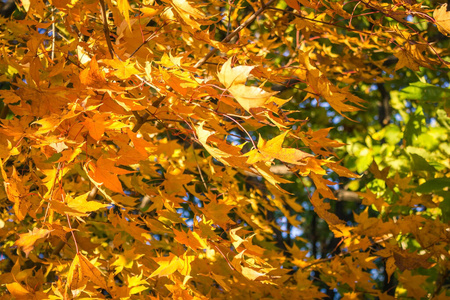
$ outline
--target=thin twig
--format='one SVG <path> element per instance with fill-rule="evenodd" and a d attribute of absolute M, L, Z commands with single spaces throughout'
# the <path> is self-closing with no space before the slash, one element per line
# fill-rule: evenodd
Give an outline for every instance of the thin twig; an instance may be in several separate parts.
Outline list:
<path fill-rule="evenodd" d="M 55 30 L 56 30 L 55 20 L 54 13 L 55 9 L 53 6 L 52 11 L 52 17 L 51 15 L 52 23 L 52 40 L 51 53 L 51 57 L 52 61 L 54 60 L 55 52 L 55 44 L 56 34 Z"/>
<path fill-rule="evenodd" d="M 71 224 L 70 219 L 67 213 L 66 212 L 66 216 L 68 224 L 68 225 L 71 230 L 70 232 L 74 241 L 75 246 L 76 250 L 77 255 L 79 252 L 79 250 L 77 242 L 74 231 Z"/>
<path fill-rule="evenodd" d="M 172 21 L 170 19 L 168 22 L 164 22 L 163 25 L 162 25 L 155 31 L 146 39 L 133 51 L 129 57 L 130 58 L 134 56 L 136 52 L 138 52 L 141 48 L 143 46 L 152 39 L 158 35 L 160 30 Z"/>
<path fill-rule="evenodd" d="M 194 153 L 194 157 L 196 162 L 197 168 L 199 172 L 201 179 L 206 191 L 208 190 L 206 183 L 204 179 L 203 174 L 198 162 L 194 147 L 192 147 L 193 153 Z"/>
<path fill-rule="evenodd" d="M 110 54 L 112 59 L 114 59 L 114 52 L 113 47 L 110 36 L 110 33 L 107 20 L 106 9 L 106 5 L 104 1 L 105 0 L 100 0 L 101 11 L 103 19 L 103 27 L 106 40 Z"/>

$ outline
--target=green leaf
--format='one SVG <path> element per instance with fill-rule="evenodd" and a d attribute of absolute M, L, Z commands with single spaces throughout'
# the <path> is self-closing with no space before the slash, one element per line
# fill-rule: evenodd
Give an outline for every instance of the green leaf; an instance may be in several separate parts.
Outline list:
<path fill-rule="evenodd" d="M 406 145 L 408 146 L 412 145 L 414 140 L 422 133 L 422 127 L 425 123 L 425 116 L 424 116 L 422 108 L 419 106 L 414 113 L 415 114 L 410 115 L 410 118 L 407 123 L 405 127 L 404 138 L 406 141 Z"/>
<path fill-rule="evenodd" d="M 436 102 L 444 101 L 450 99 L 450 89 L 444 88 L 439 87 L 431 84 L 420 82 L 416 82 L 409 85 L 409 86 L 400 91 L 400 97 L 404 99 L 413 100 L 425 101 Z"/>
<path fill-rule="evenodd" d="M 402 134 L 400 128 L 397 126 L 393 124 L 389 124 L 391 125 L 386 126 L 385 131 L 385 139 L 387 143 L 391 145 L 395 145 L 399 143 L 402 138 Z"/>
<path fill-rule="evenodd" d="M 410 153 L 413 163 L 413 170 L 422 170 L 430 172 L 434 172 L 437 170 L 432 166 L 422 157 L 416 154 L 412 153 L 411 155 Z"/>
<path fill-rule="evenodd" d="M 428 181 L 422 184 L 418 187 L 416 189 L 417 192 L 422 193 L 430 193 L 434 191 L 441 191 L 445 188 L 450 186 L 450 178 L 437 178 L 429 180 Z"/>
<path fill-rule="evenodd" d="M 442 217 L 444 222 L 448 222 L 450 219 L 450 191 L 441 191 L 437 193 L 440 196 L 444 198 L 444 199 L 439 205 L 440 210 L 441 208 L 442 213 Z"/>

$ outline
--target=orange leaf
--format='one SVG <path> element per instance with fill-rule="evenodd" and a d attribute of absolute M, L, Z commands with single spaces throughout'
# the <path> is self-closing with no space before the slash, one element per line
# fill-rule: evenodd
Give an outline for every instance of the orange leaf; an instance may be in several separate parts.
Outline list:
<path fill-rule="evenodd" d="M 20 284 L 16 282 L 12 282 L 14 283 L 6 284 L 6 287 L 10 293 L 14 298 L 19 300 L 24 299 L 30 299 L 30 292 L 24 287 Z"/>
<path fill-rule="evenodd" d="M 37 240 L 44 238 L 46 238 L 51 231 L 51 230 L 44 229 L 36 227 L 32 229 L 34 230 L 24 234 L 19 234 L 20 238 L 15 243 L 15 245 L 22 248 L 28 258 L 29 253 L 32 251 Z"/>
<path fill-rule="evenodd" d="M 112 173 L 108 170 L 103 169 L 99 165 L 95 166 L 91 163 L 89 165 L 90 170 L 88 174 L 97 184 L 102 184 L 109 189 L 115 192 L 122 194 L 124 194 L 124 193 L 121 182 L 119 180 L 116 174 Z"/>
<path fill-rule="evenodd" d="M 105 121 L 107 117 L 106 114 L 95 114 L 92 119 L 90 118 L 86 118 L 86 119 L 83 123 L 88 130 L 91 137 L 98 141 L 99 140 L 101 139 L 104 133 L 107 126 Z"/>
<path fill-rule="evenodd" d="M 84 278 L 85 277 L 86 277 L 96 285 L 102 288 L 107 290 L 108 289 L 106 280 L 105 280 L 104 276 L 98 268 L 90 261 L 85 257 L 82 254 L 78 253 L 77 255 L 79 258 L 79 263 L 81 267 L 81 272 Z"/>
<path fill-rule="evenodd" d="M 95 57 L 95 55 L 91 60 L 89 69 L 87 68 L 80 72 L 80 79 L 81 83 L 87 86 L 98 88 L 102 88 L 107 83 L 106 80 L 104 72 L 99 69 L 97 61 Z"/>

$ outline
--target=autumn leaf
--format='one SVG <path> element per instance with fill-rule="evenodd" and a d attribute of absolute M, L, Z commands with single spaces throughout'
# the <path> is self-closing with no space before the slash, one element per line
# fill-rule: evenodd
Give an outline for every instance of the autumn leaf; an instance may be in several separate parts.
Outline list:
<path fill-rule="evenodd" d="M 84 125 L 89 131 L 90 136 L 96 140 L 100 140 L 102 137 L 107 127 L 108 122 L 106 121 L 107 117 L 106 115 L 102 114 L 95 114 L 91 120 L 91 118 L 87 118 L 83 123 Z"/>
<path fill-rule="evenodd" d="M 278 159 L 283 162 L 296 165 L 300 165 L 303 163 L 302 160 L 313 155 L 304 152 L 294 148 L 283 148 L 282 145 L 285 138 L 289 132 L 286 132 L 266 142 L 260 137 L 258 141 L 257 149 L 253 149 L 244 155 L 249 157 L 247 161 L 248 164 L 253 164 L 262 161 L 266 162 L 270 162 L 274 159 Z"/>
<path fill-rule="evenodd" d="M 450 12 L 447 11 L 447 3 L 444 3 L 444 4 L 434 10 L 433 14 L 433 18 L 435 19 L 437 26 L 440 32 L 446 35 L 450 35 Z"/>
<path fill-rule="evenodd" d="M 180 258 L 176 256 L 171 253 L 169 256 L 166 257 L 152 258 L 158 263 L 159 267 L 149 276 L 152 277 L 157 276 L 159 277 L 171 275 L 179 269 L 183 269 L 185 265 L 185 264 Z"/>
<path fill-rule="evenodd" d="M 117 2 L 117 6 L 120 12 L 124 17 L 126 22 L 131 29 L 129 10 L 130 11 L 131 9 L 130 5 L 128 1 L 128 0 L 118 0 Z"/>
<path fill-rule="evenodd" d="M 434 1 L 327 1 L 293 0 L 238 1 L 146 0 L 97 1 L 27 0 L 8 9 L 13 0 L 4 0 L 0 8 L 0 257 L 0 298 L 29 299 L 168 299 L 292 299 L 427 298 L 446 299 L 450 296 L 444 287 L 450 213 L 449 170 L 450 129 L 447 63 L 450 59 L 447 42 L 436 34 L 450 35 L 448 4 L 436 7 Z M 429 89 L 420 93 L 410 89 L 419 86 Z"/>
<path fill-rule="evenodd" d="M 219 81 L 228 89 L 234 85 L 241 85 L 245 84 L 248 78 L 251 71 L 253 70 L 254 66 L 237 66 L 233 67 L 231 66 L 232 62 L 232 57 L 223 64 L 221 70 L 218 74 Z"/>
<path fill-rule="evenodd" d="M 190 26 L 195 29 L 200 29 L 200 24 L 196 21 L 204 19 L 204 14 L 200 11 L 192 6 L 188 1 L 184 0 L 171 0 L 170 2 L 173 7 L 175 10 L 180 16 L 184 22 Z"/>
<path fill-rule="evenodd" d="M 23 185 L 23 180 L 27 178 L 20 178 L 17 173 L 16 169 L 14 167 L 11 175 L 9 180 L 4 169 L 2 160 L 0 158 L 0 168 L 4 182 L 3 182 L 5 189 L 7 197 L 10 201 L 14 203 L 14 210 L 16 215 L 19 220 L 23 220 L 24 219 L 31 204 L 31 203 L 26 200 L 27 189 Z"/>
<path fill-rule="evenodd" d="M 11 295 L 17 299 L 19 300 L 24 299 L 29 299 L 31 292 L 29 291 L 19 283 L 18 282 L 14 282 L 12 283 L 6 284 L 6 287 Z"/>
<path fill-rule="evenodd" d="M 32 231 L 23 234 L 19 234 L 19 238 L 15 243 L 18 247 L 22 248 L 28 258 L 29 253 L 34 249 L 34 247 L 35 243 L 39 240 L 47 237 L 51 232 L 51 230 L 40 228 L 35 227 Z"/>
<path fill-rule="evenodd" d="M 100 70 L 96 59 L 95 56 L 91 59 L 90 63 L 90 67 L 83 70 L 80 74 L 80 79 L 81 83 L 87 86 L 95 87 L 97 88 L 101 88 L 105 86 L 107 82 L 106 83 L 105 73 L 101 70 Z M 128 0 L 123 0 L 126 1 Z"/>
<path fill-rule="evenodd" d="M 273 95 L 277 94 L 277 92 L 267 92 L 261 88 L 257 87 L 249 86 L 242 85 L 232 85 L 229 89 L 230 92 L 241 106 L 248 112 L 253 108 L 259 108 L 263 106 Z"/>
<path fill-rule="evenodd" d="M 197 135 L 200 142 L 203 146 L 212 156 L 225 164 L 229 163 L 222 159 L 225 158 L 232 156 L 232 155 L 212 146 L 208 145 L 207 140 L 208 142 L 208 138 L 214 134 L 214 132 L 207 130 L 203 128 L 204 124 L 205 123 L 201 123 L 200 125 L 195 127 L 196 129 Z"/>
<path fill-rule="evenodd" d="M 231 67 L 231 57 L 222 67 L 218 75 L 220 82 L 225 86 L 244 109 L 250 112 L 250 109 L 255 108 L 262 107 L 269 98 L 276 94 L 276 92 L 267 92 L 260 88 L 259 87 L 245 86 L 245 83 L 251 71 L 255 67 L 251 66 L 241 66 Z"/>

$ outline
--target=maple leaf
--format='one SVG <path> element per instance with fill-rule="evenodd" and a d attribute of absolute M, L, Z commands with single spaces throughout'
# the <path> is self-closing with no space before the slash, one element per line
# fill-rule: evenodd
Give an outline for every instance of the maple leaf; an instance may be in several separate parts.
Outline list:
<path fill-rule="evenodd" d="M 85 289 L 86 284 L 90 281 L 96 285 L 106 290 L 108 289 L 106 281 L 103 274 L 101 272 L 94 264 L 81 254 L 77 253 L 74 258 L 70 267 L 67 277 L 67 286 L 74 296 L 76 296 Z"/>
<path fill-rule="evenodd" d="M 213 157 L 227 165 L 229 164 L 228 162 L 223 159 L 232 156 L 232 155 L 221 150 L 217 148 L 210 146 L 207 142 L 209 137 L 213 135 L 214 133 L 203 128 L 204 124 L 204 122 L 194 128 L 196 128 L 197 135 L 200 142 L 203 146 Z"/>
<path fill-rule="evenodd" d="M 267 92 L 261 88 L 252 86 L 238 85 L 233 85 L 228 89 L 237 101 L 246 111 L 250 112 L 251 109 L 255 108 L 259 108 L 263 106 L 273 95 L 277 94 L 277 92 Z"/>
<path fill-rule="evenodd" d="M 274 159 L 279 159 L 279 160 L 290 164 L 299 165 L 303 164 L 302 160 L 308 157 L 312 157 L 313 155 L 307 153 L 297 149 L 293 148 L 283 148 L 282 145 L 286 136 L 289 132 L 287 131 L 282 134 L 266 142 L 260 137 L 258 141 L 257 148 L 250 151 L 243 155 L 249 157 L 247 161 L 248 164 L 253 164 L 261 161 L 268 162 L 272 161 Z"/>
<path fill-rule="evenodd" d="M 165 188 L 165 190 L 169 193 L 176 193 L 182 190 L 183 189 L 183 185 L 187 184 L 191 182 L 193 178 L 191 175 L 183 174 L 184 170 L 176 168 L 171 167 L 164 175 L 166 180 L 165 180 L 163 184 Z"/>
<path fill-rule="evenodd" d="M 31 292 L 26 288 L 24 286 L 17 282 L 13 282 L 13 283 L 6 284 L 6 287 L 13 297 L 15 297 L 15 299 L 21 300 L 30 299 L 32 292 Z"/>
<path fill-rule="evenodd" d="M 26 187 L 23 186 L 23 182 L 26 182 L 27 178 L 23 178 L 19 177 L 14 166 L 13 171 L 9 180 L 4 169 L 2 160 L 0 158 L 0 168 L 1 172 L 4 182 L 3 182 L 6 192 L 6 194 L 9 200 L 14 203 L 14 209 L 16 217 L 20 220 L 24 219 L 31 204 L 25 198 L 28 192 Z"/>
<path fill-rule="evenodd" d="M 125 21 L 128 25 L 130 29 L 131 28 L 130 17 L 129 12 L 131 8 L 129 3 L 128 0 L 118 0 L 117 3 L 117 5 L 118 9 L 125 19 Z M 106 20 L 105 21 L 106 23 Z"/>
<path fill-rule="evenodd" d="M 200 24 L 194 19 L 201 20 L 205 18 L 205 17 L 203 13 L 197 9 L 191 6 L 188 1 L 184 0 L 171 0 L 170 2 L 173 7 L 175 10 L 180 16 L 184 22 L 193 28 L 199 30 L 200 28 Z"/>
<path fill-rule="evenodd" d="M 244 109 L 250 112 L 250 109 L 261 107 L 271 97 L 278 92 L 267 92 L 260 88 L 259 87 L 245 86 L 245 83 L 254 66 L 243 66 L 231 67 L 231 57 L 222 67 L 220 72 L 218 74 L 219 81 L 226 87 Z"/>
<path fill-rule="evenodd" d="M 95 56 L 91 59 L 90 64 L 90 68 L 87 68 L 81 72 L 80 73 L 80 79 L 81 83 L 87 86 L 89 86 L 101 88 L 108 82 L 106 82 L 105 73 L 101 70 L 100 70 Z"/>
<path fill-rule="evenodd" d="M 51 232 L 51 230 L 40 228 L 35 227 L 32 231 L 23 234 L 19 234 L 20 238 L 14 244 L 21 248 L 26 253 L 27 258 L 29 254 L 34 248 L 35 243 L 39 240 L 47 237 Z"/>
<path fill-rule="evenodd" d="M 185 269 L 185 261 L 184 261 L 177 256 L 176 256 L 171 253 L 170 254 L 170 255 L 166 257 L 152 258 L 158 263 L 159 267 L 150 275 L 150 277 L 159 276 L 157 277 L 167 276 L 172 274 L 178 270 L 182 270 Z"/>
<path fill-rule="evenodd" d="M 234 85 L 240 85 L 245 84 L 250 73 L 253 70 L 254 66 L 239 66 L 231 67 L 232 57 L 223 64 L 221 70 L 218 74 L 219 81 L 228 89 Z"/>
<path fill-rule="evenodd" d="M 433 14 L 433 18 L 435 19 L 437 25 L 440 32 L 446 35 L 450 35 L 450 12 L 448 12 L 447 7 L 447 3 L 444 3 L 444 4 L 434 10 Z"/>
<path fill-rule="evenodd" d="M 102 184 L 106 187 L 115 192 L 122 194 L 124 194 L 123 188 L 121 183 L 117 176 L 117 175 L 134 173 L 130 171 L 116 167 L 113 160 L 100 157 L 97 161 L 96 165 L 89 163 L 89 167 L 90 171 L 88 173 L 91 178 L 98 184 Z"/>
<path fill-rule="evenodd" d="M 231 220 L 226 216 L 233 207 L 224 203 L 220 203 L 217 199 L 213 198 L 207 205 L 206 204 L 203 210 L 202 210 L 206 217 L 207 217 L 215 222 L 215 223 L 224 228 L 226 227 L 226 224 L 230 223 Z"/>
<path fill-rule="evenodd" d="M 175 235 L 175 239 L 179 242 L 189 247 L 194 250 L 202 249 L 206 249 L 208 247 L 206 241 L 200 237 L 197 233 L 189 230 L 188 232 L 174 230 Z"/>

